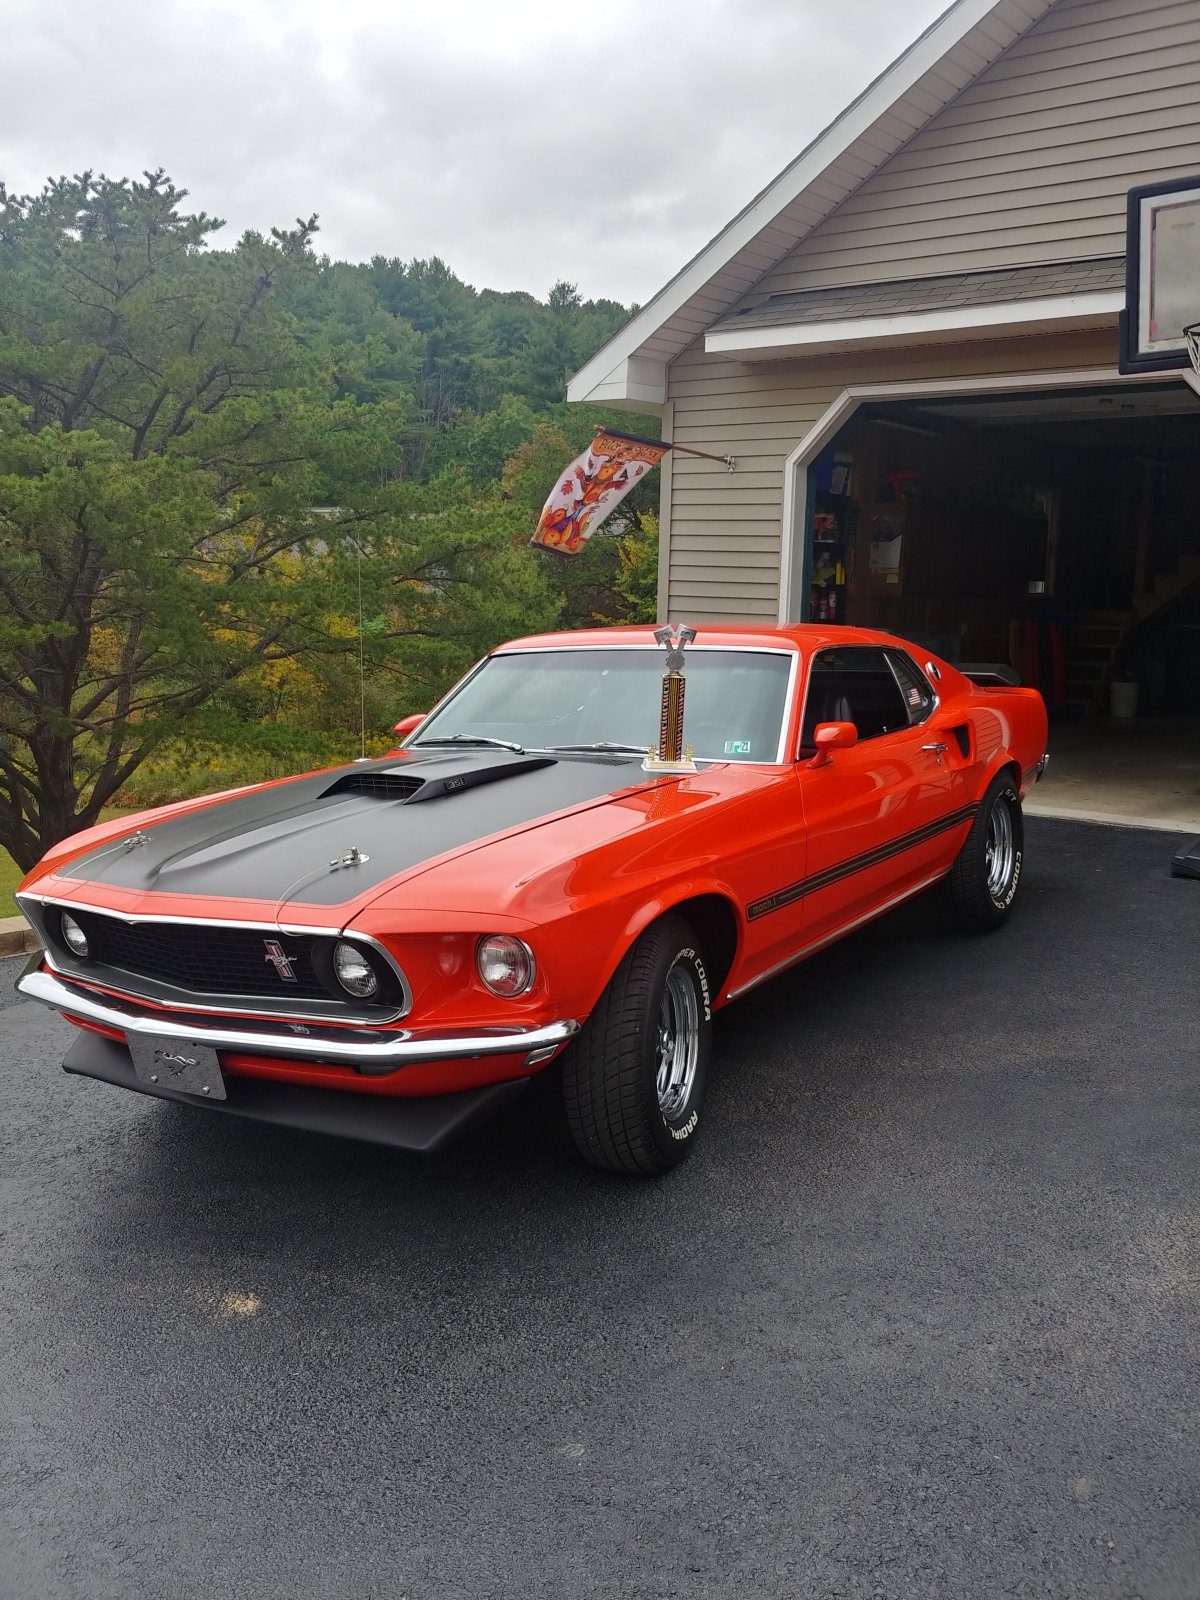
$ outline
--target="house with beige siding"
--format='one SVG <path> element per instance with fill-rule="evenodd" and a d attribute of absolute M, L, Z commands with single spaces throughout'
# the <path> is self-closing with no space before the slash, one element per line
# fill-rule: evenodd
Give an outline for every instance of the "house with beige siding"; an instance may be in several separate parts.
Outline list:
<path fill-rule="evenodd" d="M 1107 707 L 1113 675 L 1140 677 L 1144 704 L 1200 712 L 1200 387 L 1178 338 L 1177 361 L 1139 365 L 1123 358 L 1129 191 L 1200 176 L 1200 0 L 960 0 L 700 252 L 570 382 L 569 398 L 650 414 L 639 430 L 737 462 L 735 469 L 675 449 L 662 466 L 660 614 L 692 622 L 841 620 L 888 628 L 955 659 L 1009 660 L 1058 707 Z M 1200 224 L 1196 227 L 1195 319 L 1200 322 Z"/>

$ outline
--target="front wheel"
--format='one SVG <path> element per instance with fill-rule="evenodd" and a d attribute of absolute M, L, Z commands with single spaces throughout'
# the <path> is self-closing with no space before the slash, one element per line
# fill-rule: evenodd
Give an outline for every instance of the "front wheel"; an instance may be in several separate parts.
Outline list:
<path fill-rule="evenodd" d="M 578 1149 L 592 1164 L 622 1173 L 657 1174 L 673 1168 L 688 1154 L 698 1129 L 711 1052 L 711 995 L 703 954 L 689 926 L 678 916 L 668 916 L 648 929 L 625 956 L 580 1035 L 564 1056 L 562 1079 L 567 1121 Z"/>
<path fill-rule="evenodd" d="M 989 786 L 947 882 L 953 916 L 960 926 L 973 931 L 988 931 L 1001 925 L 1006 920 L 1019 886 L 1023 857 L 1023 818 L 1020 795 L 1010 775 L 1001 773 Z"/>

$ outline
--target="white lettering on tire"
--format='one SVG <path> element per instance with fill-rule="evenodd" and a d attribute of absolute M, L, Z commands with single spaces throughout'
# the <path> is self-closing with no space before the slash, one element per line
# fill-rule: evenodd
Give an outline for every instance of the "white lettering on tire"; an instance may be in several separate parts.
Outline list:
<path fill-rule="evenodd" d="M 672 1139 L 676 1141 L 684 1141 L 694 1132 L 699 1120 L 699 1111 L 694 1110 L 688 1120 L 679 1128 L 669 1128 Z"/>
<path fill-rule="evenodd" d="M 1007 909 L 1011 903 L 1016 893 L 1021 872 L 1022 860 L 1022 854 L 1017 850 L 1014 854 L 1014 861 L 1010 884 L 1003 898 L 995 902 L 1001 909 Z"/>
<path fill-rule="evenodd" d="M 687 947 L 680 951 L 677 960 L 690 960 L 699 983 L 704 1010 L 704 1018 L 706 1022 L 711 1022 L 712 1016 L 710 990 L 706 972 L 703 962 L 694 948 Z"/>

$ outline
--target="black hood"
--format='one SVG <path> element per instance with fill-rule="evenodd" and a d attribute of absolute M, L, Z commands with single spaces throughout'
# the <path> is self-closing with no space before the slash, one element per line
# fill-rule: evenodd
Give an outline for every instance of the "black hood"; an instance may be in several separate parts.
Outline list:
<path fill-rule="evenodd" d="M 487 750 L 400 752 L 381 760 L 360 763 L 247 793 L 147 825 L 87 853 L 62 870 L 63 877 L 145 892 L 329 905 L 344 904 L 421 863 L 501 831 L 534 823 L 545 816 L 650 782 L 636 757 L 605 755 L 563 758 Z"/>

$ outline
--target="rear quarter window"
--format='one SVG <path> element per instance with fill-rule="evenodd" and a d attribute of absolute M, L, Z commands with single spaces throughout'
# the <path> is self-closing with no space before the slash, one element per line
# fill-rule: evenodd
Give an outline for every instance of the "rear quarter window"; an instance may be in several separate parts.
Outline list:
<path fill-rule="evenodd" d="M 929 682 L 906 653 L 895 650 L 887 650 L 886 655 L 899 687 L 909 725 L 916 725 L 925 721 L 932 712 L 936 703 L 936 696 Z"/>

